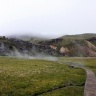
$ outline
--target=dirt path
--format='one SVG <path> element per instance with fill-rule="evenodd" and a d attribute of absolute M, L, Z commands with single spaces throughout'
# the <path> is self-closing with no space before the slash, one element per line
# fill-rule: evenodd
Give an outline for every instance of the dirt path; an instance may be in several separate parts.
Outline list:
<path fill-rule="evenodd" d="M 87 76 L 85 84 L 84 92 L 84 96 L 96 96 L 96 78 L 93 72 L 92 71 L 92 70 L 85 68 L 84 68 L 86 71 Z"/>

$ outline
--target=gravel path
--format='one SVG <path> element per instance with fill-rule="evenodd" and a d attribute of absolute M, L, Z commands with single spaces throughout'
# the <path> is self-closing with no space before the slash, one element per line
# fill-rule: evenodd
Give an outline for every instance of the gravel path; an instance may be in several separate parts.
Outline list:
<path fill-rule="evenodd" d="M 84 96 L 96 96 L 96 78 L 93 72 L 92 71 L 92 70 L 85 68 L 84 68 L 86 71 L 87 76 L 85 84 L 84 92 Z"/>

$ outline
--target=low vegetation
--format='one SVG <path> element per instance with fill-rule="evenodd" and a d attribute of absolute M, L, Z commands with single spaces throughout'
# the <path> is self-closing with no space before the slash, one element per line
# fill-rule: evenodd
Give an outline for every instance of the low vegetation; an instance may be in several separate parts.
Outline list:
<path fill-rule="evenodd" d="M 70 57 L 72 58 L 67 57 L 65 58 L 61 58 L 59 59 L 65 62 L 67 61 L 70 62 L 74 62 L 78 64 L 81 64 L 81 66 L 84 66 L 91 69 L 91 71 L 92 69 L 96 76 L 96 57 L 91 58 L 93 57 Z"/>
<path fill-rule="evenodd" d="M 96 76 L 96 58 L 88 58 L 90 59 L 86 59 L 85 58 L 84 63 L 88 68 L 92 69 Z"/>
<path fill-rule="evenodd" d="M 77 68 L 73 68 L 64 64 L 60 64 L 55 62 L 40 60 L 35 60 L 19 59 L 7 57 L 0 57 L 0 96 L 83 96 L 84 86 L 86 75 L 85 71 L 83 69 Z"/>

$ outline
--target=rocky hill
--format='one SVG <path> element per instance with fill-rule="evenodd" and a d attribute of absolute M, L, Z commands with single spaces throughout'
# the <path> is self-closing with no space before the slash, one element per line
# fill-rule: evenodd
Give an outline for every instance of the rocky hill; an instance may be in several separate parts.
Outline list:
<path fill-rule="evenodd" d="M 0 55 L 3 56 L 19 56 L 20 55 L 25 56 L 29 55 L 27 56 L 31 56 L 42 55 L 40 54 L 45 55 L 58 55 L 58 52 L 51 48 L 50 47 L 49 45 L 43 45 L 33 44 L 28 41 L 24 41 L 19 39 L 14 38 L 10 38 L 10 39 L 5 37 L 5 36 L 1 37 L 0 38 Z"/>
<path fill-rule="evenodd" d="M 0 55 L 5 56 L 11 56 L 9 55 L 13 56 L 24 55 L 22 56 L 26 55 L 31 56 L 42 55 L 42 54 L 44 55 L 61 56 L 73 56 L 71 57 L 75 56 L 90 57 L 88 56 L 92 57 L 96 57 L 96 34 L 82 34 L 80 35 L 67 35 L 56 39 L 46 40 L 41 40 L 31 39 L 26 41 L 14 38 L 6 38 L 5 36 L 1 37 L 0 38 Z"/>
<path fill-rule="evenodd" d="M 49 40 L 42 41 L 38 41 L 38 44 L 41 45 L 48 45 L 53 49 L 57 51 L 59 53 L 61 54 L 59 55 L 66 56 L 79 56 L 90 57 L 88 56 L 92 57 L 96 57 L 96 34 L 81 34 L 79 35 L 67 35 L 60 38 Z"/>

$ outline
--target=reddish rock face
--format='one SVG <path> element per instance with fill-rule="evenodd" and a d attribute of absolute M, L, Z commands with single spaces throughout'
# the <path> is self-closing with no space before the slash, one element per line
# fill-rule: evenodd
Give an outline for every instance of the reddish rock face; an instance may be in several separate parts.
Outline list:
<path fill-rule="evenodd" d="M 50 44 L 50 48 L 51 48 L 55 50 L 57 49 L 57 46 L 51 45 Z"/>
<path fill-rule="evenodd" d="M 62 54 L 67 54 L 69 51 L 67 47 L 61 47 L 59 52 Z"/>

